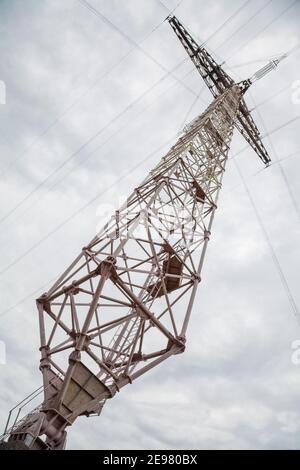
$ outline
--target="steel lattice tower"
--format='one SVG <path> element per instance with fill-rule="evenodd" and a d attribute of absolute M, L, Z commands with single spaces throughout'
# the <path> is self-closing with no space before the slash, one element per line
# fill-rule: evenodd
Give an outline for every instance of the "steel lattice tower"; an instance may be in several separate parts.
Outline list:
<path fill-rule="evenodd" d="M 238 128 L 266 165 L 270 160 L 243 97 L 251 83 L 251 79 L 235 84 L 203 47 L 199 46 L 174 16 L 168 20 L 215 97 L 206 111 L 188 125 L 176 143 L 142 183 L 131 194 L 123 205 L 90 243 L 84 247 L 77 258 L 48 291 L 37 300 L 40 326 L 41 358 L 40 367 L 43 376 L 44 400 L 40 406 L 6 432 L 10 441 L 23 440 L 28 447 L 34 449 L 61 449 L 65 446 L 67 426 L 72 425 L 78 416 L 99 414 L 106 400 L 110 399 L 122 388 L 171 356 L 184 352 L 187 329 L 197 289 L 200 282 L 202 269 L 234 128 Z M 259 78 L 279 62 L 274 61 L 253 78 Z"/>

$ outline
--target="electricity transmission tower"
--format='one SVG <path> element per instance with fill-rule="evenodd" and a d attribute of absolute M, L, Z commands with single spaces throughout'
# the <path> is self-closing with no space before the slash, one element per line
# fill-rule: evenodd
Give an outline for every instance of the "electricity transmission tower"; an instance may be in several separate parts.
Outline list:
<path fill-rule="evenodd" d="M 140 185 L 136 187 L 127 200 L 91 242 L 82 249 L 79 255 L 47 292 L 37 299 L 39 317 L 41 354 L 40 369 L 43 374 L 43 403 L 20 420 L 16 419 L 11 428 L 8 423 L 3 437 L 11 444 L 22 441 L 31 449 L 64 449 L 66 441 L 66 429 L 80 416 L 99 415 L 105 403 L 124 387 L 171 356 L 182 353 L 185 348 L 187 330 L 197 289 L 201 279 L 203 265 L 234 128 L 238 130 L 267 166 L 270 160 L 244 99 L 244 94 L 253 81 L 260 78 L 277 65 L 281 58 L 271 62 L 250 79 L 237 83 L 218 65 L 204 47 L 198 45 L 175 16 L 167 19 L 214 97 L 206 111 L 186 126 L 180 138 Z"/>

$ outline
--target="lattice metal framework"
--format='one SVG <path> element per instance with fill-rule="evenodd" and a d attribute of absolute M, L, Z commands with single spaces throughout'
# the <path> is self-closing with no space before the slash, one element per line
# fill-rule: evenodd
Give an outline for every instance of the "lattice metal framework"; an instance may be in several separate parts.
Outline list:
<path fill-rule="evenodd" d="M 168 358 L 184 351 L 187 329 L 196 293 L 198 287 L 229 150 L 234 127 L 240 130 L 266 164 L 269 160 L 246 106 L 243 95 L 251 83 L 250 79 L 237 85 L 216 63 L 203 47 L 199 47 L 175 17 L 170 17 L 169 21 L 214 96 L 214 100 L 207 110 L 190 124 L 175 144 L 91 242 L 82 249 L 81 253 L 50 289 L 37 300 L 40 325 L 41 357 L 40 367 L 43 375 L 44 399 L 41 405 L 10 430 L 9 441 L 22 440 L 32 449 L 63 449 L 66 441 L 66 429 L 80 416 L 99 415 L 105 401 L 113 397 L 119 390 Z"/>
<path fill-rule="evenodd" d="M 173 29 L 198 71 L 214 97 L 218 96 L 225 90 L 231 87 L 235 82 L 226 72 L 212 57 L 209 53 L 203 46 L 199 46 L 189 33 L 176 17 L 169 17 L 169 22 Z M 271 162 L 269 155 L 260 138 L 260 133 L 252 117 L 244 98 L 242 98 L 239 105 L 239 109 L 235 122 L 235 126 L 241 134 L 265 164 L 269 164 Z M 241 83 L 245 92 L 251 84 L 251 80 L 249 79 Z"/>

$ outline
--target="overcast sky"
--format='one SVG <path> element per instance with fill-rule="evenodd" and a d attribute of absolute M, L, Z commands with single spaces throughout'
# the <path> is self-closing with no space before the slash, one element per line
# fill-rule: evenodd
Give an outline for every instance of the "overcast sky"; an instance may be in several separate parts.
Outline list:
<path fill-rule="evenodd" d="M 4 424 L 9 408 L 42 383 L 39 367 L 39 337 L 35 298 L 47 289 L 95 233 L 98 225 L 146 175 L 168 149 L 183 124 L 201 113 L 212 99 L 207 89 L 194 101 L 204 84 L 186 57 L 184 50 L 165 19 L 169 11 L 176 7 L 178 0 L 89 0 L 100 14 L 96 15 L 77 0 L 0 0 L 1 29 L 1 80 L 6 84 L 6 104 L 0 104 L 1 186 L 0 211 L 1 340 L 6 343 L 7 365 L 1 365 L 0 416 Z M 182 0 L 175 13 L 200 41 L 206 41 L 209 50 L 236 81 L 249 77 L 270 58 L 287 51 L 293 51 L 276 71 L 254 85 L 246 97 L 254 117 L 263 134 L 271 134 L 264 140 L 274 164 L 265 170 L 254 152 L 248 148 L 229 161 L 200 286 L 194 307 L 185 354 L 173 357 L 129 386 L 107 404 L 99 418 L 80 418 L 69 431 L 68 449 L 180 448 L 253 449 L 300 448 L 300 365 L 293 365 L 291 343 L 300 338 L 300 329 L 294 306 L 299 308 L 300 148 L 299 135 L 300 95 L 295 87 L 300 86 L 300 1 L 288 0 L 213 1 Z M 245 147 L 243 140 L 235 135 L 231 151 L 232 156 Z M 226 22 L 240 8 L 239 13 Z"/>

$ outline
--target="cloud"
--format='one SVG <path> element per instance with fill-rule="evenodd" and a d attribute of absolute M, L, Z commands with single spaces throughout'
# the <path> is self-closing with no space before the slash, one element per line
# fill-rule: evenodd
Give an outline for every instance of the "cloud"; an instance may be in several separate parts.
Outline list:
<path fill-rule="evenodd" d="M 98 204 L 109 204 L 136 186 L 163 154 L 163 150 L 155 152 L 165 142 L 175 137 L 195 97 L 170 74 L 124 113 L 124 108 L 162 78 L 166 72 L 149 58 L 149 54 L 170 70 L 186 57 L 184 51 L 165 19 L 166 11 L 157 0 L 101 1 L 92 4 L 136 42 L 150 34 L 142 44 L 145 54 L 135 49 L 119 34 L 77 2 L 66 1 L 26 2 L 16 0 L 1 2 L 0 10 L 4 26 L 0 48 L 8 103 L 0 105 L 2 190 L 0 209 L 2 218 L 41 183 L 39 188 L 3 222 L 0 238 L 2 268 L 13 262 L 100 192 L 100 197 L 1 275 L 1 312 L 25 298 L 30 297 L 1 317 L 1 338 L 7 345 L 7 366 L 1 365 L 1 421 L 5 423 L 7 410 L 40 384 L 38 323 L 33 291 L 45 285 L 62 271 L 94 234 L 99 220 Z M 91 419 L 80 418 L 69 432 L 68 448 L 136 448 L 299 449 L 299 368 L 291 363 L 291 342 L 300 337 L 290 304 L 271 256 L 269 247 L 233 162 L 229 161 L 201 283 L 194 307 L 185 355 L 172 358 L 124 389 L 106 405 L 100 417 Z M 299 246 L 299 215 L 291 195 L 299 206 L 299 154 L 258 173 L 262 166 L 250 149 L 236 157 L 296 301 L 300 303 L 298 286 Z M 257 33 L 285 9 L 286 1 L 276 0 L 269 4 L 254 21 L 246 22 L 262 5 L 255 0 L 208 41 L 208 47 L 226 62 L 227 70 L 237 79 L 249 77 L 263 62 L 252 63 L 288 50 L 299 41 L 299 2 L 256 37 Z M 299 79 L 299 48 L 271 75 L 254 85 L 247 99 L 253 107 L 289 84 L 286 90 L 252 113 L 264 134 L 300 113 L 300 106 L 291 101 L 292 83 Z M 178 9 L 178 17 L 205 41 L 242 3 L 238 2 L 204 2 L 184 0 Z M 274 161 L 299 150 L 298 121 L 272 135 L 266 142 Z M 195 72 L 183 78 L 193 67 L 187 60 L 173 73 L 197 94 L 203 85 Z M 201 113 L 211 98 L 206 89 L 187 119 Z M 232 156 L 245 144 L 237 134 L 232 145 Z M 73 154 L 72 158 L 45 182 L 40 183 Z M 164 0 L 170 10 L 178 2 Z M 78 149 L 103 129 L 100 133 L 77 153 Z M 243 24 L 243 29 L 232 35 Z"/>

